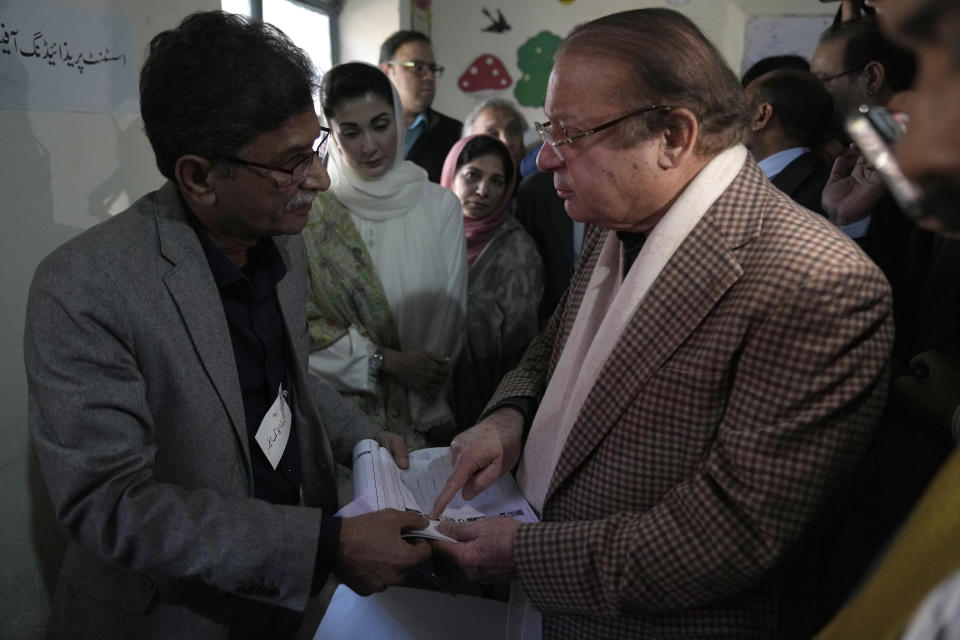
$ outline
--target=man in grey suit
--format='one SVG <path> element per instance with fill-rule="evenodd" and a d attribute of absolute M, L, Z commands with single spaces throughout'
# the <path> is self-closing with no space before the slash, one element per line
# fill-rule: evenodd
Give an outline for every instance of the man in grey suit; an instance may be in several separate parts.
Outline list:
<path fill-rule="evenodd" d="M 362 594 L 402 580 L 406 571 L 429 556 L 428 545 L 403 542 L 400 529 L 425 526 L 420 516 L 389 511 L 338 519 L 332 448 L 325 429 L 338 428 L 336 444 L 347 445 L 347 436 L 373 435 L 401 456 L 406 452 L 395 437 L 371 430 L 335 393 L 306 377 L 305 268 L 301 231 L 316 193 L 330 185 L 318 156 L 326 135 L 313 110 L 313 71 L 307 56 L 274 27 L 220 12 L 197 13 L 152 40 L 140 81 L 142 116 L 160 171 L 169 181 L 124 212 L 60 247 L 39 266 L 30 292 L 24 341 L 31 431 L 58 517 L 70 537 L 51 616 L 50 637 L 209 638 L 285 637 L 295 631 L 309 596 L 321 589 L 329 573 Z M 355 421 L 349 435 L 329 417 Z M 311 397 L 323 397 L 323 418 Z"/>

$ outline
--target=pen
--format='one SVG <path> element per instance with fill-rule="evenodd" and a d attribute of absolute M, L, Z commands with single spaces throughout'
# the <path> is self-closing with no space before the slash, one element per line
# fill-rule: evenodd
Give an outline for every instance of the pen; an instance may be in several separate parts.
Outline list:
<path fill-rule="evenodd" d="M 456 593 L 446 582 L 442 580 L 434 570 L 424 565 L 417 565 L 416 568 L 418 572 L 442 591 L 452 596 L 456 597 Z"/>

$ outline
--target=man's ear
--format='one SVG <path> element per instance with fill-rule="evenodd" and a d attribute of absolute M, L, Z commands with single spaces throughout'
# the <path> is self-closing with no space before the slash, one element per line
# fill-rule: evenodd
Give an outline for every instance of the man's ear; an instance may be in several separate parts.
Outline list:
<path fill-rule="evenodd" d="M 666 116 L 666 128 L 661 133 L 661 146 L 659 160 L 661 168 L 668 169 L 679 167 L 694 153 L 699 134 L 699 125 L 695 115 L 686 108 L 674 108 Z"/>
<path fill-rule="evenodd" d="M 188 154 L 178 158 L 174 167 L 174 176 L 182 194 L 189 204 L 194 204 L 204 206 L 213 206 L 216 202 L 216 193 L 213 185 L 217 178 L 214 174 L 209 159 L 196 155 Z"/>
<path fill-rule="evenodd" d="M 868 95 L 875 96 L 880 93 L 885 83 L 885 69 L 882 63 L 875 61 L 870 61 L 864 68 L 863 73 L 866 83 L 866 88 Z"/>
<path fill-rule="evenodd" d="M 753 117 L 751 120 L 750 127 L 753 132 L 759 132 L 766 128 L 770 121 L 773 115 L 773 109 L 771 104 L 767 103 L 761 103 L 754 111 Z"/>
<path fill-rule="evenodd" d="M 379 67 L 383 73 L 392 79 L 391 71 L 392 73 L 392 67 L 388 63 L 384 62 L 379 64 Z"/>

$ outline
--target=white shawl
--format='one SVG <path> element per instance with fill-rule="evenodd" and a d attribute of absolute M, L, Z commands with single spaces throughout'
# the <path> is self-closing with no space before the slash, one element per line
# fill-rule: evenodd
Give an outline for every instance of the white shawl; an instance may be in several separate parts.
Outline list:
<path fill-rule="evenodd" d="M 390 169 L 378 180 L 366 180 L 351 168 L 334 140 L 330 150 L 328 169 L 334 194 L 347 207 L 370 256 L 393 315 L 402 349 L 434 352 L 456 361 L 465 327 L 467 275 L 466 247 L 460 203 L 451 191 L 428 181 L 426 170 L 402 158 L 404 133 L 401 101 L 391 85 L 397 134 L 395 159 Z M 415 430 L 423 431 L 434 425 L 452 421 L 452 413 L 445 400 L 446 389 L 431 398 L 411 391 L 407 394 Z M 340 348 L 342 358 L 353 363 L 355 377 L 366 379 L 368 354 L 375 346 L 355 340 Z"/>

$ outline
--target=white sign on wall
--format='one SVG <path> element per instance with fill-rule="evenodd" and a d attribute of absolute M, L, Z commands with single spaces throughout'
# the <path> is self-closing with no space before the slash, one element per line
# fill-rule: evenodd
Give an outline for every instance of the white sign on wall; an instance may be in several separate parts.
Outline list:
<path fill-rule="evenodd" d="M 800 15 L 802 16 L 756 16 L 750 19 L 745 30 L 745 39 L 744 56 L 741 73 L 759 60 L 768 56 L 787 54 L 795 54 L 810 59 L 819 42 L 820 35 L 833 21 L 833 16 Z"/>
<path fill-rule="evenodd" d="M 140 60 L 139 52 L 133 51 L 130 21 L 117 14 L 50 3 L 42 0 L 5 0 L 0 7 L 0 109 L 73 112 L 139 113 L 137 82 Z"/>

